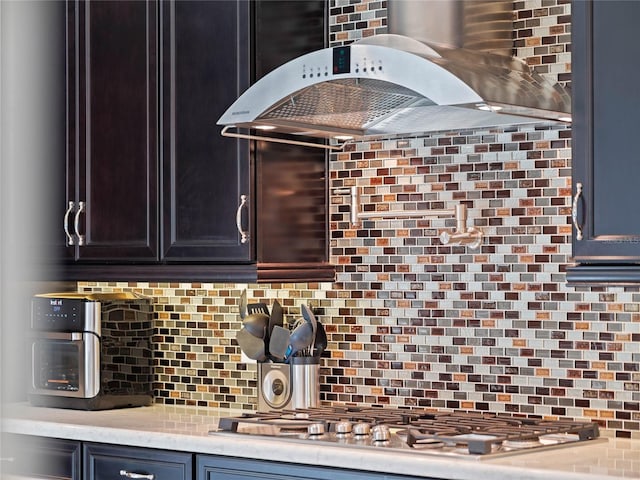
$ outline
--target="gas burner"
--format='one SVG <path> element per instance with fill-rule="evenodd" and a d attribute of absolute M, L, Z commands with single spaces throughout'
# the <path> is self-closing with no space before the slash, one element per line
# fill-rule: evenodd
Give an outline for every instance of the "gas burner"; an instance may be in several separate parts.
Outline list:
<path fill-rule="evenodd" d="M 359 448 L 385 448 L 427 454 L 457 456 L 477 459 L 492 456 L 519 453 L 579 444 L 583 442 L 596 440 L 599 436 L 598 424 L 589 422 L 555 421 L 515 417 L 510 415 L 466 412 L 442 412 L 423 409 L 401 409 L 374 407 L 335 406 L 304 409 L 250 413 L 237 417 L 220 418 L 218 429 L 211 434 L 224 433 L 278 437 L 288 441 L 313 441 L 318 444 Z"/>

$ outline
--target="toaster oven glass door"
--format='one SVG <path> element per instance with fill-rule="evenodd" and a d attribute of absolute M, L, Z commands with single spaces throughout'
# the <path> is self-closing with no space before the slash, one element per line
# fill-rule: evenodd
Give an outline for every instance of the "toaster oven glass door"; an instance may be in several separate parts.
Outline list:
<path fill-rule="evenodd" d="M 31 393 L 38 394 L 82 398 L 93 398 L 99 393 L 100 383 L 99 376 L 100 346 L 98 336 L 92 333 L 81 332 L 67 333 L 50 332 L 41 334 L 31 342 L 31 366 L 32 378 Z"/>

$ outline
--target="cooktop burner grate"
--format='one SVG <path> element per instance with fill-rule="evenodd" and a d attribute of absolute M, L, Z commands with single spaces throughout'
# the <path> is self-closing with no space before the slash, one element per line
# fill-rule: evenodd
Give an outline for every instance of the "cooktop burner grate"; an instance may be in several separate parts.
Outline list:
<path fill-rule="evenodd" d="M 420 409 L 408 409 L 381 407 L 332 406 L 303 409 L 248 413 L 238 417 L 221 418 L 217 431 L 292 438 L 297 440 L 356 446 L 368 446 L 396 448 L 461 455 L 485 455 L 528 450 L 581 442 L 598 438 L 599 432 L 597 423 L 523 418 L 502 414 L 480 413 L 458 411 L 448 412 L 437 412 Z"/>

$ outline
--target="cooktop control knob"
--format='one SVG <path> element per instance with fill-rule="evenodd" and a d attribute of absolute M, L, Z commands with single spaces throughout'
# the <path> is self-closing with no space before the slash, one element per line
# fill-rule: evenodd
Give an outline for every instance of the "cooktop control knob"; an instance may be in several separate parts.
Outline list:
<path fill-rule="evenodd" d="M 325 433 L 325 427 L 324 423 L 312 423 L 308 425 L 307 430 L 308 434 L 313 436 L 322 435 Z"/>
<path fill-rule="evenodd" d="M 372 437 L 374 441 L 378 442 L 382 442 L 389 441 L 390 437 L 390 431 L 388 426 L 384 425 L 375 425 L 372 430 Z"/>
<path fill-rule="evenodd" d="M 353 434 L 359 436 L 366 436 L 370 434 L 371 428 L 369 423 L 363 422 L 357 422 L 353 427 Z"/>
<path fill-rule="evenodd" d="M 335 432 L 338 434 L 347 434 L 351 433 L 352 429 L 352 423 L 348 421 L 341 421 L 336 423 L 335 428 Z"/>

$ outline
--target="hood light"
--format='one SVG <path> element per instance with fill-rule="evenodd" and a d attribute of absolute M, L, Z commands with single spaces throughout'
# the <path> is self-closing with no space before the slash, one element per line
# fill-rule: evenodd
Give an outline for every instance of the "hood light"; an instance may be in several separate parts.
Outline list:
<path fill-rule="evenodd" d="M 345 135 L 337 135 L 332 137 L 335 138 L 333 139 L 340 141 L 348 141 L 353 139 L 354 138 L 353 136 Z"/>
<path fill-rule="evenodd" d="M 253 127 L 258 130 L 267 131 L 276 129 L 276 127 L 275 126 L 267 125 L 260 125 Z"/>
<path fill-rule="evenodd" d="M 476 105 L 479 110 L 486 111 L 494 111 L 496 112 L 502 110 L 503 107 L 484 104 L 478 104 L 480 105 Z"/>
<path fill-rule="evenodd" d="M 570 116 L 562 116 L 564 117 L 559 117 L 558 120 L 561 121 L 571 123 L 572 121 L 572 117 Z"/>

